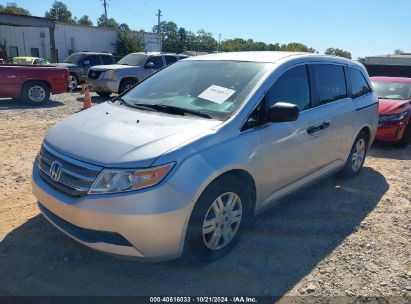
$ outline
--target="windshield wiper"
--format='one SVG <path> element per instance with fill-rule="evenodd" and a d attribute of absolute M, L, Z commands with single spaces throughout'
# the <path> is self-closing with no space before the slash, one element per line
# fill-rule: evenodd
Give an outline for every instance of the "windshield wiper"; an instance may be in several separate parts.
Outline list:
<path fill-rule="evenodd" d="M 149 106 L 150 105 L 140 104 L 136 104 L 128 102 L 124 99 L 120 97 L 119 97 L 114 100 L 118 100 L 123 104 L 124 104 L 129 107 L 139 109 L 148 111 L 152 111 L 156 112 L 158 111 L 154 108 Z"/>
<path fill-rule="evenodd" d="M 211 119 L 212 117 L 209 115 L 205 113 L 199 111 L 188 109 L 172 106 L 168 105 L 152 104 L 142 104 L 142 105 L 155 109 L 159 111 L 166 111 L 166 112 L 170 111 L 177 114 L 183 115 L 186 113 L 198 116 L 205 118 Z"/>

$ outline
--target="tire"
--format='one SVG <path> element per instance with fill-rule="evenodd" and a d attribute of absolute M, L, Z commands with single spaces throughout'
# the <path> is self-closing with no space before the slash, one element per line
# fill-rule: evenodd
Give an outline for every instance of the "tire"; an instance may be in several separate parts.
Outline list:
<path fill-rule="evenodd" d="M 404 148 L 408 146 L 411 142 L 411 121 L 409 121 L 407 126 L 404 132 L 402 137 L 398 142 L 394 144 L 395 147 Z"/>
<path fill-rule="evenodd" d="M 106 97 L 106 98 L 110 96 L 111 94 L 111 92 L 101 92 L 97 91 L 96 93 L 100 96 L 102 97 Z"/>
<path fill-rule="evenodd" d="M 69 81 L 69 88 L 70 92 L 74 91 L 78 87 L 79 81 L 77 76 L 73 74 L 70 74 Z"/>
<path fill-rule="evenodd" d="M 241 179 L 235 176 L 223 176 L 212 182 L 203 192 L 197 202 L 193 210 L 189 223 L 185 240 L 184 255 L 196 262 L 210 262 L 218 259 L 222 257 L 226 254 L 235 246 L 248 223 L 252 215 L 252 202 L 251 191 L 247 191 L 248 187 Z M 229 206 L 232 201 L 231 208 Z M 219 202 L 218 198 L 222 199 Z"/>
<path fill-rule="evenodd" d="M 118 93 L 120 94 L 128 90 L 138 82 L 136 81 L 131 79 L 127 79 L 123 81 L 122 81 L 120 86 L 119 91 Z"/>
<path fill-rule="evenodd" d="M 50 98 L 50 93 L 51 95 L 50 88 L 45 83 L 36 81 L 34 81 L 25 84 L 22 89 L 22 96 L 24 101 L 31 104 L 36 105 L 42 105 L 48 102 Z"/>
<path fill-rule="evenodd" d="M 363 166 L 365 159 L 367 151 L 368 143 L 368 136 L 365 131 L 361 131 L 355 140 L 347 160 L 345 166 L 341 172 L 341 177 L 353 177 L 357 175 L 361 170 Z"/>

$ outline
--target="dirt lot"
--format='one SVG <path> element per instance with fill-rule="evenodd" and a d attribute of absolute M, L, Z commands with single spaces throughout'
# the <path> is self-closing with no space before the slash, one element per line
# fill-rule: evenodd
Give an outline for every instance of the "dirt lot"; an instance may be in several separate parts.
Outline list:
<path fill-rule="evenodd" d="M 0 295 L 255 295 L 331 295 L 398 296 L 401 300 L 411 296 L 411 146 L 405 149 L 396 149 L 386 145 L 374 145 L 370 151 L 362 173 L 353 180 L 342 180 L 336 177 L 329 178 L 304 191 L 258 217 L 256 223 L 234 250 L 223 259 L 209 265 L 194 265 L 180 259 L 161 263 L 143 263 L 120 260 L 91 250 L 76 243 L 55 229 L 39 214 L 34 197 L 31 193 L 30 177 L 32 162 L 48 129 L 59 120 L 81 109 L 81 97 L 79 93 L 56 95 L 48 107 L 34 108 L 4 99 L 0 103 Z M 93 102 L 102 102 L 101 98 L 93 95 Z"/>

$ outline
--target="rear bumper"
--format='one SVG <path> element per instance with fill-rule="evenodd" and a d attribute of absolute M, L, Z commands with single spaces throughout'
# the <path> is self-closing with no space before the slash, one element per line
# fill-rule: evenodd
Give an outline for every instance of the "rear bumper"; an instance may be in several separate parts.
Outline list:
<path fill-rule="evenodd" d="M 377 130 L 376 139 L 380 141 L 394 142 L 398 142 L 402 137 L 407 126 L 409 122 L 410 121 L 399 121 L 401 122 L 393 123 L 387 123 L 379 126 Z"/>
<path fill-rule="evenodd" d="M 192 201 L 165 182 L 150 190 L 108 195 L 88 195 L 81 197 L 75 197 L 64 194 L 51 186 L 41 178 L 36 165 L 33 168 L 32 182 L 33 192 L 39 203 L 40 212 L 56 227 L 67 235 L 86 246 L 97 250 L 116 255 L 126 256 L 148 260 L 165 260 L 179 257 L 182 253 L 187 225 L 193 205 Z M 169 206 L 175 206 L 176 203 L 184 208 L 169 209 Z"/>
<path fill-rule="evenodd" d="M 90 91 L 97 92 L 117 93 L 119 89 L 119 84 L 118 82 L 114 80 L 109 80 L 95 79 L 86 78 L 86 83 L 89 87 Z"/>

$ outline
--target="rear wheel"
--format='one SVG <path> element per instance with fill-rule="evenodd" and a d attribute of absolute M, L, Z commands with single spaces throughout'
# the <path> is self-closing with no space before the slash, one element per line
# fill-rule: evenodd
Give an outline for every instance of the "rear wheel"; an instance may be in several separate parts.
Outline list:
<path fill-rule="evenodd" d="M 206 188 L 198 200 L 195 206 L 190 219 L 185 242 L 185 254 L 194 261 L 203 262 L 210 262 L 220 258 L 230 251 L 237 242 L 252 214 L 251 201 L 247 186 L 242 180 L 235 176 L 218 178 Z"/>
<path fill-rule="evenodd" d="M 365 131 L 361 131 L 357 137 L 353 145 L 346 163 L 344 168 L 341 173 L 345 177 L 352 177 L 358 174 L 361 170 L 363 166 L 365 159 L 367 150 L 368 142 L 368 136 Z"/>
<path fill-rule="evenodd" d="M 111 92 L 100 92 L 98 91 L 96 92 L 99 96 L 104 97 L 109 97 L 111 94 Z"/>
<path fill-rule="evenodd" d="M 24 101 L 34 105 L 41 105 L 46 103 L 49 101 L 51 92 L 50 93 L 50 88 L 45 84 L 41 82 L 34 81 L 28 83 L 23 86 L 22 92 L 22 96 Z"/>
<path fill-rule="evenodd" d="M 405 130 L 401 139 L 397 143 L 393 144 L 397 147 L 403 148 L 408 146 L 411 142 L 411 121 L 409 121 L 407 126 Z"/>

